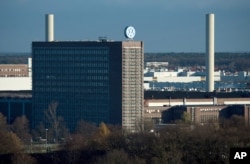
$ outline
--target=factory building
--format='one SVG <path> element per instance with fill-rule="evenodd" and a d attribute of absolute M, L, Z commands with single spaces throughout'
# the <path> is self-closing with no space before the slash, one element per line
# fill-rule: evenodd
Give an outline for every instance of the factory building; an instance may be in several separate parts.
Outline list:
<path fill-rule="evenodd" d="M 188 114 L 190 118 L 190 122 L 197 124 L 204 124 L 210 121 L 214 121 L 217 122 L 221 119 L 227 119 L 234 115 L 242 116 L 244 119 L 247 125 L 250 125 L 249 119 L 250 105 L 250 96 L 249 92 L 233 92 L 229 93 L 203 92 L 184 92 L 176 91 L 172 92 L 160 91 L 145 91 L 144 96 L 145 100 L 144 103 L 145 119 L 153 119 L 157 125 L 158 124 L 165 123 L 163 124 L 175 123 L 182 119 L 184 112 Z"/>
<path fill-rule="evenodd" d="M 161 115 L 161 119 L 162 123 L 175 123 L 183 119 L 182 117 L 183 117 L 184 112 L 186 112 L 188 117 L 187 118 L 190 123 L 199 124 L 201 125 L 206 124 L 212 122 L 217 123 L 215 122 L 219 123 L 220 120 L 227 119 L 231 118 L 234 115 L 241 116 L 245 121 L 245 125 L 250 125 L 249 122 L 249 114 L 250 110 L 249 105 L 227 105 L 229 106 L 223 105 L 199 105 L 201 106 L 195 105 L 191 106 L 193 105 L 184 106 L 186 105 L 182 105 L 180 106 L 175 106 L 163 111 Z"/>
<path fill-rule="evenodd" d="M 0 64 L 0 91 L 31 91 L 32 89 L 32 67 L 31 58 L 28 58 L 28 64 Z"/>
<path fill-rule="evenodd" d="M 0 64 L 0 77 L 27 77 L 28 75 L 28 65 L 26 64 Z"/>

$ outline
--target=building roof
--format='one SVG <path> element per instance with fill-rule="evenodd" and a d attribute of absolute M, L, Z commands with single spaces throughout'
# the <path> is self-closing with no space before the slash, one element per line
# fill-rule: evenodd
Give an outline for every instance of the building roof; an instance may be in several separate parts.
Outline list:
<path fill-rule="evenodd" d="M 0 91 L 0 99 L 13 98 L 32 98 L 32 91 Z"/>
<path fill-rule="evenodd" d="M 195 99 L 204 98 L 210 98 L 214 97 L 221 98 L 237 98 L 250 97 L 250 92 L 206 92 L 182 91 L 144 91 L 144 99 L 167 99 L 171 98 L 172 99 L 189 98 L 197 98 Z"/>

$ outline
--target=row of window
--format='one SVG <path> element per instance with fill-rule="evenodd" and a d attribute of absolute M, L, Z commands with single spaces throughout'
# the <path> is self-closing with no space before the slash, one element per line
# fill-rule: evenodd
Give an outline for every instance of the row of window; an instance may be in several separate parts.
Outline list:
<path fill-rule="evenodd" d="M 69 68 L 70 69 L 77 69 L 75 68 L 83 69 L 87 69 L 85 68 L 92 69 L 96 69 L 94 68 L 99 69 L 104 68 L 104 69 L 109 67 L 109 63 L 105 62 L 95 62 L 81 63 L 77 62 L 73 63 L 68 64 L 70 63 L 58 62 L 53 62 L 45 61 L 43 62 L 38 62 L 32 67 L 37 68 L 37 67 L 39 68 L 43 68 L 50 69 L 48 68 L 54 69 L 58 69 L 60 68 L 65 69 Z"/>
<path fill-rule="evenodd" d="M 0 69 L 0 72 L 27 72 L 28 71 L 28 67 L 27 69 L 13 68 L 8 68 L 10 69 L 4 68 L 6 69 Z"/>
<path fill-rule="evenodd" d="M 136 48 L 132 48 L 130 47 L 126 48 L 124 47 L 122 52 L 125 54 L 131 54 L 129 53 L 133 54 L 131 53 L 136 54 L 142 54 L 142 52 L 143 52 L 141 47 Z"/>
<path fill-rule="evenodd" d="M 107 76 L 108 72 L 109 73 L 108 69 L 100 69 L 96 68 L 92 69 L 56 69 L 52 70 L 51 68 L 47 68 L 41 67 L 42 68 L 36 67 L 34 71 L 32 72 L 35 72 L 34 75 L 39 74 L 41 76 L 60 76 L 65 77 L 84 76 Z"/>
<path fill-rule="evenodd" d="M 105 87 L 98 87 L 91 85 L 93 86 L 87 86 L 87 85 L 83 87 L 66 87 L 62 86 L 58 87 L 52 85 L 51 87 L 45 87 L 47 86 L 38 85 L 41 87 L 35 87 L 36 91 L 35 93 L 40 93 L 42 94 L 43 92 L 48 94 L 52 93 L 57 94 L 63 94 L 64 97 L 66 93 L 67 94 L 71 94 L 73 91 L 75 94 L 80 93 L 99 94 L 103 94 L 107 95 L 109 92 L 107 88 Z M 74 96 L 74 94 L 71 95 Z"/>
<path fill-rule="evenodd" d="M 65 56 L 51 56 L 53 57 L 49 56 L 44 56 L 40 55 L 38 56 L 34 56 L 34 59 L 33 60 L 41 62 L 46 62 L 44 61 L 53 62 L 69 62 L 67 63 L 76 62 L 90 62 L 94 61 L 99 62 L 107 62 L 108 60 L 108 56 L 87 56 L 89 55 L 75 56 L 71 55 Z"/>
<path fill-rule="evenodd" d="M 201 115 L 200 118 L 200 122 L 203 123 L 207 122 L 208 120 L 212 120 L 217 121 L 218 119 L 218 115 Z"/>
<path fill-rule="evenodd" d="M 100 48 L 94 47 L 96 48 L 86 47 L 82 48 L 72 47 L 73 48 L 69 47 L 53 48 L 44 47 L 46 48 L 34 48 L 33 50 L 33 54 L 38 55 L 57 55 L 55 54 L 65 55 L 69 54 L 76 55 L 100 55 L 104 54 L 105 55 L 109 54 L 109 49 L 107 48 Z"/>
<path fill-rule="evenodd" d="M 109 82 L 107 81 L 101 81 L 83 82 L 60 81 L 47 81 L 35 80 L 37 81 L 33 81 L 34 85 L 34 89 L 45 88 L 57 88 L 68 89 L 77 88 L 77 90 L 80 89 L 85 89 L 91 87 L 96 87 L 97 89 L 102 88 L 106 89 L 109 88 Z"/>
<path fill-rule="evenodd" d="M 86 99 L 82 99 L 82 102 L 78 101 L 69 101 L 68 99 L 64 99 L 62 103 L 62 101 L 58 101 L 58 102 L 60 106 L 61 111 L 62 110 L 70 108 L 74 109 L 74 111 L 79 111 L 98 110 L 96 111 L 103 110 L 109 110 L 109 102 L 106 100 L 96 100 Z M 38 99 L 37 103 L 36 101 L 33 102 L 36 102 L 36 106 L 40 104 L 40 106 L 42 101 L 40 101 L 44 99 Z M 42 104 L 43 105 L 47 106 L 40 109 L 45 109 L 47 108 L 49 103 L 46 103 Z M 68 105 L 65 103 L 69 103 L 73 105 Z M 47 102 L 46 100 L 45 98 L 44 102 Z M 49 100 L 47 101 L 50 102 Z"/>

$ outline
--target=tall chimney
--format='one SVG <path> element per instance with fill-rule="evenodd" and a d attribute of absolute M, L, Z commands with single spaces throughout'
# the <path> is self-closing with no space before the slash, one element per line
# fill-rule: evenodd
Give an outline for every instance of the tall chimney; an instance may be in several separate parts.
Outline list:
<path fill-rule="evenodd" d="M 51 42 L 54 41 L 54 15 L 52 14 L 46 14 L 45 23 L 45 29 L 46 29 L 45 33 L 45 37 L 47 42 Z"/>
<path fill-rule="evenodd" d="M 206 90 L 207 92 L 211 92 L 214 91 L 214 34 L 215 30 L 214 25 L 214 14 L 206 14 Z"/>

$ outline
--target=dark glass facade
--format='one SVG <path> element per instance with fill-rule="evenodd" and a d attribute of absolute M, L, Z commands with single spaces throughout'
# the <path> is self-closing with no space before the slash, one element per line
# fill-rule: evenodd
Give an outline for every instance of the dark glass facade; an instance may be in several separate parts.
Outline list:
<path fill-rule="evenodd" d="M 8 124 L 12 124 L 15 120 L 17 117 L 26 116 L 27 119 L 30 120 L 31 120 L 32 102 L 31 97 L 27 98 L 28 97 L 0 97 L 0 113 L 1 113 L 7 118 L 7 122 Z"/>
<path fill-rule="evenodd" d="M 70 130 L 74 130 L 78 121 L 82 119 L 86 121 L 98 124 L 102 122 L 113 124 L 118 124 L 122 125 L 122 46 L 122 42 L 91 42 L 76 41 L 72 42 L 32 42 L 32 52 L 33 74 L 32 80 L 33 84 L 33 114 L 32 124 L 34 128 L 39 122 L 44 121 L 44 110 L 48 109 L 48 105 L 53 102 L 58 102 L 57 115 L 63 117 L 66 125 Z"/>

